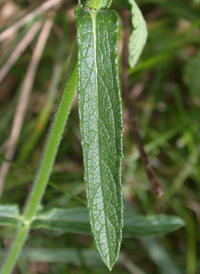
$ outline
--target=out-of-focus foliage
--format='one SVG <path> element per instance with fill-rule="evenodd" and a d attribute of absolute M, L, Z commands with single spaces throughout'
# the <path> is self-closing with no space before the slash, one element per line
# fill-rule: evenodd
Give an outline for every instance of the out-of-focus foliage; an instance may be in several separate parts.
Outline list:
<path fill-rule="evenodd" d="M 141 132 L 144 139 L 145 147 L 158 178 L 165 190 L 164 198 L 157 200 L 154 196 L 139 158 L 138 151 L 133 140 L 125 104 L 123 104 L 124 132 L 124 154 L 122 174 L 125 208 L 141 215 L 153 215 L 162 214 L 177 215 L 185 221 L 186 226 L 172 233 L 158 238 L 138 239 L 123 239 L 121 257 L 111 273 L 148 273 L 195 274 L 200 272 L 199 230 L 200 226 L 200 173 L 199 164 L 200 130 L 199 73 L 200 23 L 200 6 L 197 1 L 187 0 L 138 0 L 137 3 L 141 9 L 147 24 L 149 34 L 146 46 L 139 62 L 134 69 L 128 70 L 132 87 L 132 96 L 135 100 Z M 1 201 L 3 205 L 18 204 L 22 207 L 29 191 L 32 180 L 41 152 L 48 126 L 58 98 L 75 38 L 76 30 L 73 14 L 77 1 L 67 0 L 55 12 L 54 24 L 49 37 L 38 68 L 16 152 L 6 181 L 3 195 Z M 31 232 L 17 267 L 19 273 L 108 273 L 95 250 L 95 245 L 91 236 L 39 229 Z M 83 180 L 83 169 L 81 143 L 77 110 L 77 102 L 75 98 L 53 170 L 48 187 L 43 200 L 44 211 L 54 208 L 69 208 L 82 206 L 85 199 L 85 186 Z M 2 163 L 5 155 L 6 142 L 12 127 L 12 122 L 22 85 L 38 37 L 38 33 L 0 84 L 0 163 Z M 0 30 L 6 29 L 30 11 L 41 5 L 44 1 L 14 1 L 1 1 Z M 1 68 L 24 36 L 38 18 L 43 22 L 53 12 L 45 12 L 21 28 L 0 44 L 1 55 L 0 66 Z M 9 244 L 14 235 L 14 228 L 3 227 L 0 231 L 2 240 L 0 244 L 1 251 Z M 121 13 L 123 8 L 115 0 L 111 7 Z M 121 34 L 119 44 L 119 54 L 121 54 L 123 39 L 123 28 L 120 24 Z M 43 111 L 48 102 L 48 111 Z M 19 215 L 14 209 L 13 214 Z"/>
<path fill-rule="evenodd" d="M 194 57 L 190 58 L 185 68 L 185 74 L 186 82 L 191 93 L 191 98 L 193 97 L 195 104 L 195 98 L 198 102 L 200 98 L 200 88 L 199 90 L 200 84 L 200 51 L 196 54 L 195 53 Z"/>

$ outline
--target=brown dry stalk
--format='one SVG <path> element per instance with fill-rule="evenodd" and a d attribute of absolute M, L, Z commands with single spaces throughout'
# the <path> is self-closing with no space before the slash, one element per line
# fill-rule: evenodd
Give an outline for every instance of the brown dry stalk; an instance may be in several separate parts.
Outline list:
<path fill-rule="evenodd" d="M 125 100 L 127 107 L 128 107 L 129 117 L 132 126 L 133 132 L 133 137 L 139 150 L 140 154 L 141 161 L 143 165 L 149 180 L 152 186 L 152 188 L 157 198 L 161 198 L 163 195 L 163 189 L 157 179 L 155 175 L 155 173 L 151 165 L 149 164 L 148 157 L 144 149 L 143 141 L 141 136 L 140 133 L 137 116 L 136 114 L 135 107 L 130 95 L 131 91 L 131 89 L 128 85 L 128 77 L 126 73 L 126 69 L 128 68 L 128 44 L 130 35 L 129 20 L 129 13 L 125 10 L 123 10 L 122 15 L 124 26 L 124 37 L 123 42 L 124 40 L 122 55 L 122 68 L 121 72 L 122 86 L 123 96 Z"/>

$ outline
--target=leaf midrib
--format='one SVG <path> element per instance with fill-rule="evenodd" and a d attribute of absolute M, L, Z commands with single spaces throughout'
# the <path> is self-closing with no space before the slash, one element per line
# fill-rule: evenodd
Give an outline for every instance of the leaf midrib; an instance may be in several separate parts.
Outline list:
<path fill-rule="evenodd" d="M 98 79 L 97 74 L 98 76 L 97 60 L 97 56 L 96 39 L 97 41 L 96 32 L 96 16 L 97 12 L 90 12 L 92 20 L 93 28 L 94 46 L 94 58 L 95 70 L 96 74 L 95 74 L 97 93 L 97 120 L 98 138 L 98 148 L 99 154 L 98 152 L 99 164 L 100 178 L 100 182 L 101 190 L 103 198 L 103 209 L 105 213 L 104 215 L 106 234 L 106 236 L 108 244 L 109 259 L 109 263 L 111 266 L 111 260 L 110 247 L 109 240 L 107 236 L 107 230 L 108 232 L 107 226 L 106 215 L 106 207 L 104 201 L 104 193 L 102 185 L 101 165 L 100 147 L 99 124 L 99 96 L 98 83 Z"/>

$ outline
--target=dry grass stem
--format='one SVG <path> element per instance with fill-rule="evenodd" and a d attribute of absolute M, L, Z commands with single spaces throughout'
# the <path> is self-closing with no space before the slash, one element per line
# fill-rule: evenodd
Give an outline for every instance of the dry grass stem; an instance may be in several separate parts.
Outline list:
<path fill-rule="evenodd" d="M 0 83 L 1 83 L 7 74 L 8 72 L 24 51 L 33 39 L 39 30 L 42 24 L 42 22 L 41 21 L 37 21 L 28 32 L 25 36 L 16 47 L 12 53 L 7 61 L 0 70 Z"/>
<path fill-rule="evenodd" d="M 39 37 L 30 63 L 28 69 L 24 82 L 19 100 L 14 117 L 13 124 L 10 136 L 7 142 L 7 150 L 5 158 L 12 161 L 15 151 L 16 147 L 20 133 L 28 103 L 30 94 L 32 90 L 33 85 L 35 76 L 40 59 L 51 29 L 53 24 L 53 20 L 47 19 L 44 25 Z M 6 177 L 9 171 L 10 166 L 8 162 L 3 162 L 0 171 L 0 196 L 2 195 L 3 187 Z"/>
<path fill-rule="evenodd" d="M 29 21 L 32 20 L 39 15 L 44 12 L 51 8 L 62 1 L 63 0 L 51 0 L 47 1 L 37 8 L 25 16 L 20 20 L 8 28 L 0 34 L 0 42 L 2 41 L 18 30 L 20 28 Z"/>

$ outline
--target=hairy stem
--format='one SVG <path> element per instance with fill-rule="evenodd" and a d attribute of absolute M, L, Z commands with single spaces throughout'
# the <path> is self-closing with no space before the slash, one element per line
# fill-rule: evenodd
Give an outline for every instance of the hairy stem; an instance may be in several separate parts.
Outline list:
<path fill-rule="evenodd" d="M 35 214 L 43 196 L 55 159 L 58 148 L 67 119 L 69 113 L 76 89 L 77 85 L 77 49 L 76 44 L 69 68 L 66 80 L 66 84 L 61 96 L 56 113 L 51 126 L 44 148 L 44 150 L 35 179 L 32 189 L 31 193 L 27 201 L 25 209 L 23 218 L 24 226 L 20 227 L 6 259 L 1 270 L 0 274 L 9 274 L 13 269 L 22 249 L 29 231 L 31 222 Z"/>

